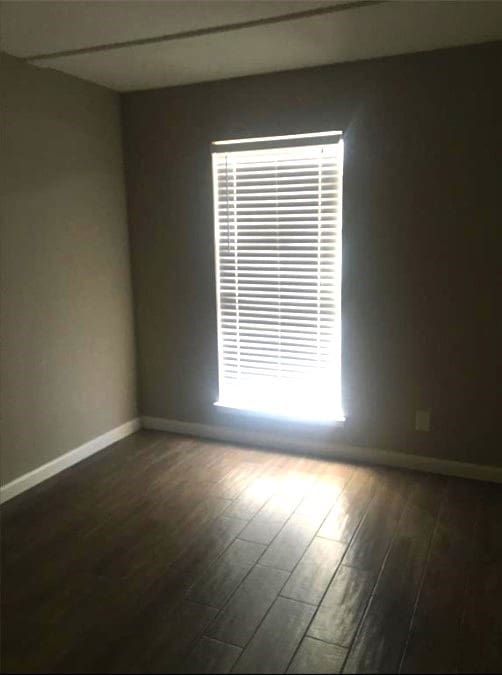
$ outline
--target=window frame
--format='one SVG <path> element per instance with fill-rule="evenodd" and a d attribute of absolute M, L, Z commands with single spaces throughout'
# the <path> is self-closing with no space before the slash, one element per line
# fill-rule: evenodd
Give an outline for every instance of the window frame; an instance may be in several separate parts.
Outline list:
<path fill-rule="evenodd" d="M 244 414 L 277 419 L 292 419 L 302 422 L 324 423 L 336 426 L 343 425 L 346 418 L 343 409 L 342 384 L 342 247 L 343 225 L 343 187 L 344 147 L 343 132 L 338 131 L 270 137 L 216 141 L 211 144 L 213 199 L 213 217 L 214 239 L 216 308 L 217 312 L 218 378 L 218 398 L 212 404 L 223 410 L 237 411 Z M 340 155 L 337 178 L 339 182 L 339 204 L 336 211 L 339 222 L 336 227 L 336 233 L 340 238 L 335 250 L 335 277 L 334 286 L 338 308 L 334 313 L 335 327 L 334 338 L 337 343 L 335 356 L 337 363 L 337 392 L 333 400 L 333 415 L 301 415 L 238 405 L 222 398 L 221 394 L 223 375 L 222 368 L 224 356 L 223 351 L 221 295 L 220 249 L 220 239 L 219 202 L 216 156 L 221 153 L 240 152 L 251 150 L 290 148 L 302 146 L 325 145 L 337 144 Z"/>

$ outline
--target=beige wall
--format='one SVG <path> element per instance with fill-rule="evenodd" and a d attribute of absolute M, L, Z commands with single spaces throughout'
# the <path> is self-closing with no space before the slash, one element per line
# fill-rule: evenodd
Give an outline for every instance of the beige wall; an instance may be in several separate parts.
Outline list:
<path fill-rule="evenodd" d="M 501 187 L 502 107 L 500 82 L 501 42 L 487 45 L 128 94 L 122 97 L 137 326 L 141 412 L 146 415 L 291 433 L 311 438 L 332 437 L 352 443 L 477 463 L 502 465 L 499 388 L 501 329 L 499 307 L 501 232 Z M 226 412 L 211 405 L 217 397 L 217 362 L 210 140 L 314 131 L 345 129 L 343 312 L 343 392 L 347 423 L 339 432 L 290 423 L 283 424 Z M 432 431 L 428 434 L 414 431 L 415 409 L 432 408 Z"/>
<path fill-rule="evenodd" d="M 2 108 L 1 257 L 2 294 L 1 317 L 1 395 L 2 413 L 1 436 L 1 480 L 3 484 L 135 417 L 135 376 L 131 292 L 121 142 L 119 101 L 117 94 L 69 76 L 28 66 L 13 58 L 0 55 Z"/>

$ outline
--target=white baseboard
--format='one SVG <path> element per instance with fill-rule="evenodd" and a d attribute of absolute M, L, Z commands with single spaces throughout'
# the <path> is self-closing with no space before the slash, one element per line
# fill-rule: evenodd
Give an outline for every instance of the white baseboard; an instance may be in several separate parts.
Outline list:
<path fill-rule="evenodd" d="M 146 416 L 141 418 L 142 426 L 147 429 L 158 430 L 218 440 L 223 442 L 240 443 L 295 452 L 304 452 L 340 460 L 368 463 L 479 480 L 502 483 L 502 467 L 473 464 L 374 448 L 357 446 L 335 442 L 327 443 L 303 440 L 298 438 L 275 434 L 244 430 L 222 426 L 215 426 Z"/>
<path fill-rule="evenodd" d="M 141 428 L 140 418 L 135 418 L 101 435 L 41 466 L 0 487 L 0 504 L 12 498 L 99 451 L 113 443 L 133 433 Z"/>
<path fill-rule="evenodd" d="M 502 467 L 480 465 L 367 447 L 355 446 L 336 442 L 328 443 L 309 441 L 277 434 L 258 432 L 222 426 L 199 424 L 146 416 L 140 419 L 136 418 L 97 437 L 86 443 L 0 487 L 0 504 L 10 499 L 129 435 L 142 428 L 158 430 L 212 439 L 224 442 L 239 443 L 293 452 L 303 452 L 345 461 L 353 461 L 435 473 L 473 479 L 502 483 Z"/>

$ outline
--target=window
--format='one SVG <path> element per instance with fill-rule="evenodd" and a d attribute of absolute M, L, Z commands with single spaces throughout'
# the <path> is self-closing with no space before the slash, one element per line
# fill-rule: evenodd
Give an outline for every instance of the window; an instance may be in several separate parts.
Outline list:
<path fill-rule="evenodd" d="M 219 405 L 302 419 L 342 420 L 341 387 L 341 260 L 343 143 L 339 131 L 321 134 L 214 142 L 212 146 L 215 220 L 219 364 Z"/>

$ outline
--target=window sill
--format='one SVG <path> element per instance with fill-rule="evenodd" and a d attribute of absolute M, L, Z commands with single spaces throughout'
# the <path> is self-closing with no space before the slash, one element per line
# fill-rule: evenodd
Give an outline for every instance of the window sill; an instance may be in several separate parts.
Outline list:
<path fill-rule="evenodd" d="M 346 418 L 343 413 L 335 414 L 333 412 L 313 410 L 312 413 L 305 414 L 304 410 L 294 411 L 288 411 L 277 409 L 262 408 L 251 406 L 240 405 L 234 402 L 222 401 L 215 401 L 214 405 L 223 410 L 274 419 L 281 420 L 287 420 L 301 423 L 320 424 L 339 427 L 343 426 Z"/>

